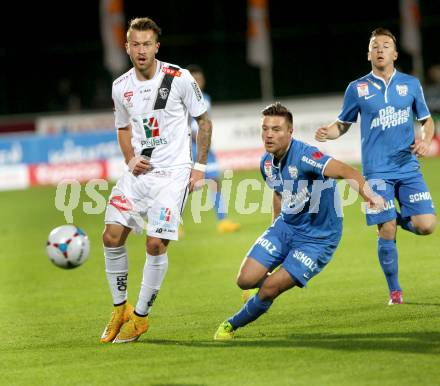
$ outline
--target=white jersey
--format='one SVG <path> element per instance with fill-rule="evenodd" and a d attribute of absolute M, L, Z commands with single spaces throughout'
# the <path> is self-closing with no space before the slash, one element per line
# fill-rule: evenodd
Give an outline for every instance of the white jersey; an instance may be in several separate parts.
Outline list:
<path fill-rule="evenodd" d="M 151 164 L 156 168 L 184 167 L 192 164 L 191 157 L 190 116 L 197 117 L 208 111 L 202 93 L 192 75 L 186 70 L 174 65 L 156 60 L 157 68 L 154 78 L 144 81 L 137 80 L 134 67 L 113 82 L 112 95 L 114 105 L 115 123 L 116 129 L 131 126 L 132 131 L 132 144 L 135 154 L 139 156 L 144 148 L 154 148 L 151 158 Z"/>

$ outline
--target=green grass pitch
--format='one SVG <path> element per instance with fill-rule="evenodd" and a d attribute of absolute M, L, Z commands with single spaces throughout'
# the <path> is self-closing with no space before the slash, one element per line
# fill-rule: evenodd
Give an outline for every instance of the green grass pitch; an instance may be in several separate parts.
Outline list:
<path fill-rule="evenodd" d="M 307 289 L 294 289 L 279 297 L 268 313 L 252 324 L 238 331 L 234 342 L 220 343 L 211 340 L 218 324 L 241 307 L 241 291 L 235 286 L 235 277 L 242 259 L 248 249 L 270 222 L 270 214 L 240 215 L 231 209 L 230 217 L 243 225 L 239 233 L 218 235 L 213 211 L 203 214 L 201 225 L 191 221 L 189 202 L 185 214 L 185 235 L 181 241 L 171 244 L 169 271 L 152 312 L 150 329 L 137 343 L 124 345 L 100 344 L 98 339 L 111 313 L 111 299 L 105 276 L 101 239 L 104 213 L 86 216 L 80 208 L 74 211 L 74 222 L 87 232 L 91 240 L 91 256 L 83 266 L 69 271 L 55 267 L 45 256 L 45 243 L 50 229 L 65 223 L 64 216 L 54 208 L 55 188 L 37 188 L 26 191 L 1 192 L 0 253 L 1 288 L 0 315 L 0 385 L 272 385 L 432 385 L 440 383 L 440 230 L 431 236 L 420 237 L 398 230 L 400 277 L 406 305 L 387 307 L 387 288 L 376 256 L 376 230 L 366 226 L 358 203 L 345 208 L 343 239 L 333 259 L 325 270 L 311 281 Z M 136 303 L 144 260 L 144 237 L 131 235 L 129 242 L 129 300 Z M 440 159 L 427 159 L 422 161 L 422 169 L 438 209 L 440 205 Z M 235 172 L 234 189 L 243 178 L 260 178 L 257 172 Z M 258 202 L 261 193 L 249 191 L 248 202 Z M 80 204 L 89 199 L 82 195 Z"/>

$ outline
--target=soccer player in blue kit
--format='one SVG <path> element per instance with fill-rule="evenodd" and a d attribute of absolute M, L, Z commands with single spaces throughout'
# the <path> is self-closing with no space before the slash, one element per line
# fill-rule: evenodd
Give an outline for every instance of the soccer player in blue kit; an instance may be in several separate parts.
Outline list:
<path fill-rule="evenodd" d="M 261 161 L 260 167 L 262 175 L 269 187 L 273 189 L 273 223 L 256 241 L 243 261 L 237 279 L 238 286 L 244 290 L 258 287 L 259 291 L 247 301 L 239 312 L 222 323 L 214 335 L 215 340 L 232 340 L 235 330 L 253 321 L 267 311 L 276 297 L 294 286 L 303 287 L 328 264 L 340 240 L 342 231 L 342 215 L 334 179 L 345 178 L 373 208 L 382 209 L 385 203 L 382 197 L 374 193 L 357 170 L 320 152 L 317 148 L 296 140 L 292 139 L 293 125 L 292 113 L 278 102 L 266 107 L 262 112 L 262 137 L 266 151 Z M 270 274 L 278 266 L 278 270 Z"/>
<path fill-rule="evenodd" d="M 436 218 L 432 198 L 420 171 L 420 166 L 417 158 L 427 154 L 434 132 L 434 123 L 426 104 L 420 82 L 414 77 L 397 71 L 393 65 L 398 56 L 395 37 L 388 29 L 378 28 L 371 33 L 368 50 L 368 59 L 371 63 L 372 72 L 350 83 L 346 90 L 342 109 L 336 122 L 317 130 L 315 137 L 319 142 L 337 138 L 345 133 L 360 113 L 361 120 L 362 167 L 364 175 L 374 190 L 385 198 L 386 204 L 384 210 L 378 212 L 367 210 L 367 225 L 378 225 L 378 250 L 379 261 L 388 284 L 390 305 L 403 303 L 402 290 L 398 280 L 398 255 L 396 245 L 396 226 L 400 225 L 404 229 L 418 235 L 427 235 L 432 233 L 436 226 Z M 421 137 L 415 137 L 413 122 L 414 113 L 421 126 Z M 394 199 L 399 202 L 400 214 L 396 209 Z"/>

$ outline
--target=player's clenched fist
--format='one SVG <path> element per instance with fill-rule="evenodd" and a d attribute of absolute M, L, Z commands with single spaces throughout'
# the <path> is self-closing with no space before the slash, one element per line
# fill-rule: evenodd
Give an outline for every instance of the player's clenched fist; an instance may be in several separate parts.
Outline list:
<path fill-rule="evenodd" d="M 315 139 L 320 142 L 325 142 L 328 138 L 328 127 L 321 127 L 317 129 L 315 133 Z"/>
<path fill-rule="evenodd" d="M 148 159 L 140 155 L 138 156 L 132 157 L 128 163 L 129 170 L 131 171 L 134 176 L 138 176 L 146 173 L 152 169 L 151 165 Z"/>
<path fill-rule="evenodd" d="M 369 197 L 370 199 L 368 203 L 369 208 L 375 210 L 380 211 L 384 210 L 386 204 L 385 200 L 382 196 L 375 194 Z"/>
<path fill-rule="evenodd" d="M 430 145 L 430 141 L 419 139 L 421 138 L 415 138 L 415 141 L 413 145 L 411 145 L 411 152 L 417 156 L 418 157 L 422 157 L 427 155 L 429 151 Z"/>

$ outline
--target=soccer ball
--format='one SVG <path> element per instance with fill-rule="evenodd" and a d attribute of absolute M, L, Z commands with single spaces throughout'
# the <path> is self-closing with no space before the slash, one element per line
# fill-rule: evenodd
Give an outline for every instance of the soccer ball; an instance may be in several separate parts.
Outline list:
<path fill-rule="evenodd" d="M 90 243 L 88 238 L 84 231 L 74 225 L 62 225 L 52 230 L 49 235 L 46 246 L 46 251 L 49 258 L 56 266 L 67 269 L 70 269 L 78 267 L 86 261 L 88 257 L 90 249 Z"/>

